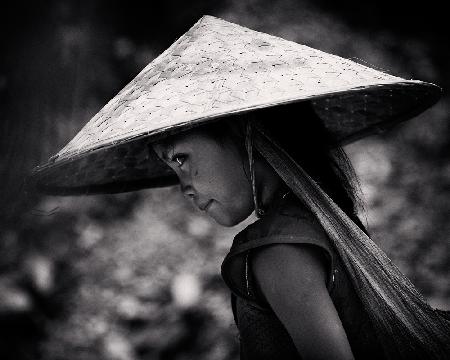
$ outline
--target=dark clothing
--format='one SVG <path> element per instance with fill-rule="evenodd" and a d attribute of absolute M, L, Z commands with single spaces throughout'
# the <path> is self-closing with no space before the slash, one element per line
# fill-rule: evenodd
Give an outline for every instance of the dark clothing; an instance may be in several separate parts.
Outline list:
<path fill-rule="evenodd" d="M 233 244 L 222 265 L 222 277 L 232 292 L 232 306 L 236 324 L 239 332 L 241 351 L 241 359 L 259 360 L 280 359 L 286 360 L 301 359 L 289 334 L 263 297 L 256 288 L 251 272 L 251 253 L 260 247 L 278 243 L 297 244 L 303 246 L 315 246 L 321 249 L 328 260 L 328 281 L 327 288 L 344 327 L 355 359 L 385 359 L 384 354 L 371 323 L 351 283 L 344 270 L 342 263 L 324 234 L 323 230 L 314 217 L 292 193 L 275 203 L 264 217 L 247 227 L 235 237 Z"/>

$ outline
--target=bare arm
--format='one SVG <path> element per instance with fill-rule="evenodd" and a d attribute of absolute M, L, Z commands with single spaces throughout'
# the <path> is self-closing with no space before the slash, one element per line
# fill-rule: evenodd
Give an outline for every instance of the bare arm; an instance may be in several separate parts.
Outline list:
<path fill-rule="evenodd" d="M 312 246 L 304 245 L 277 244 L 262 248 L 255 252 L 252 259 L 252 268 L 258 286 L 275 313 L 283 324 L 292 338 L 299 353 L 306 360 L 323 360 L 327 359 L 346 360 L 354 359 L 351 350 L 348 340 L 340 319 L 326 288 L 326 266 L 323 260 L 321 250 Z"/>

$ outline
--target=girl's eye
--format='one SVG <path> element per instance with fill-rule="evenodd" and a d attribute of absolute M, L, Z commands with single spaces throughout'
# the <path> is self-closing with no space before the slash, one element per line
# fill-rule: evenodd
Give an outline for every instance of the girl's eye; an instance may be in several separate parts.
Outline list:
<path fill-rule="evenodd" d="M 179 167 L 181 167 L 185 161 L 187 157 L 186 155 L 180 154 L 175 154 L 172 158 L 171 160 L 174 162 L 176 162 Z"/>

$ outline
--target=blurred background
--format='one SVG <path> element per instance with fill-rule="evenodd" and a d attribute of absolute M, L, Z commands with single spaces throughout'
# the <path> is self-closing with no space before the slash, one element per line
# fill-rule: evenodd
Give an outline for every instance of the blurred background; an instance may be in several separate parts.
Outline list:
<path fill-rule="evenodd" d="M 0 359 L 118 359 L 206 359 L 213 360 L 238 359 L 238 341 L 229 304 L 229 293 L 220 277 L 220 264 L 235 235 L 245 224 L 233 229 L 221 228 L 184 204 L 175 187 L 114 195 L 75 197 L 55 197 L 23 192 L 23 178 L 30 170 L 56 152 L 112 97 L 146 65 L 193 25 L 205 13 L 367 64 L 392 74 L 436 83 L 444 89 L 442 100 L 430 110 L 384 135 L 370 137 L 346 147 L 360 178 L 362 195 L 367 205 L 361 216 L 376 241 L 422 292 L 433 306 L 450 310 L 450 269 L 449 232 L 450 153 L 449 120 L 450 59 L 445 14 L 436 0 L 416 5 L 410 2 L 381 0 L 376 2 L 308 0 L 144 1 L 93 0 L 89 1 L 60 0 L 27 2 L 19 1 L 2 4 L 0 78 Z"/>

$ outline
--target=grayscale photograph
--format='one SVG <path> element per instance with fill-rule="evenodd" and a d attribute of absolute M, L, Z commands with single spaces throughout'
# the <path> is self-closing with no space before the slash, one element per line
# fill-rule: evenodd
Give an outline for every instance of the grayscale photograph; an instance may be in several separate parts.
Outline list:
<path fill-rule="evenodd" d="M 403 1 L 256 0 L 190 1 L 51 0 L 38 2 L 8 2 L 2 6 L 0 74 L 0 360 L 446 360 L 450 358 L 450 53 L 446 13 L 437 1 L 414 3 Z"/>

